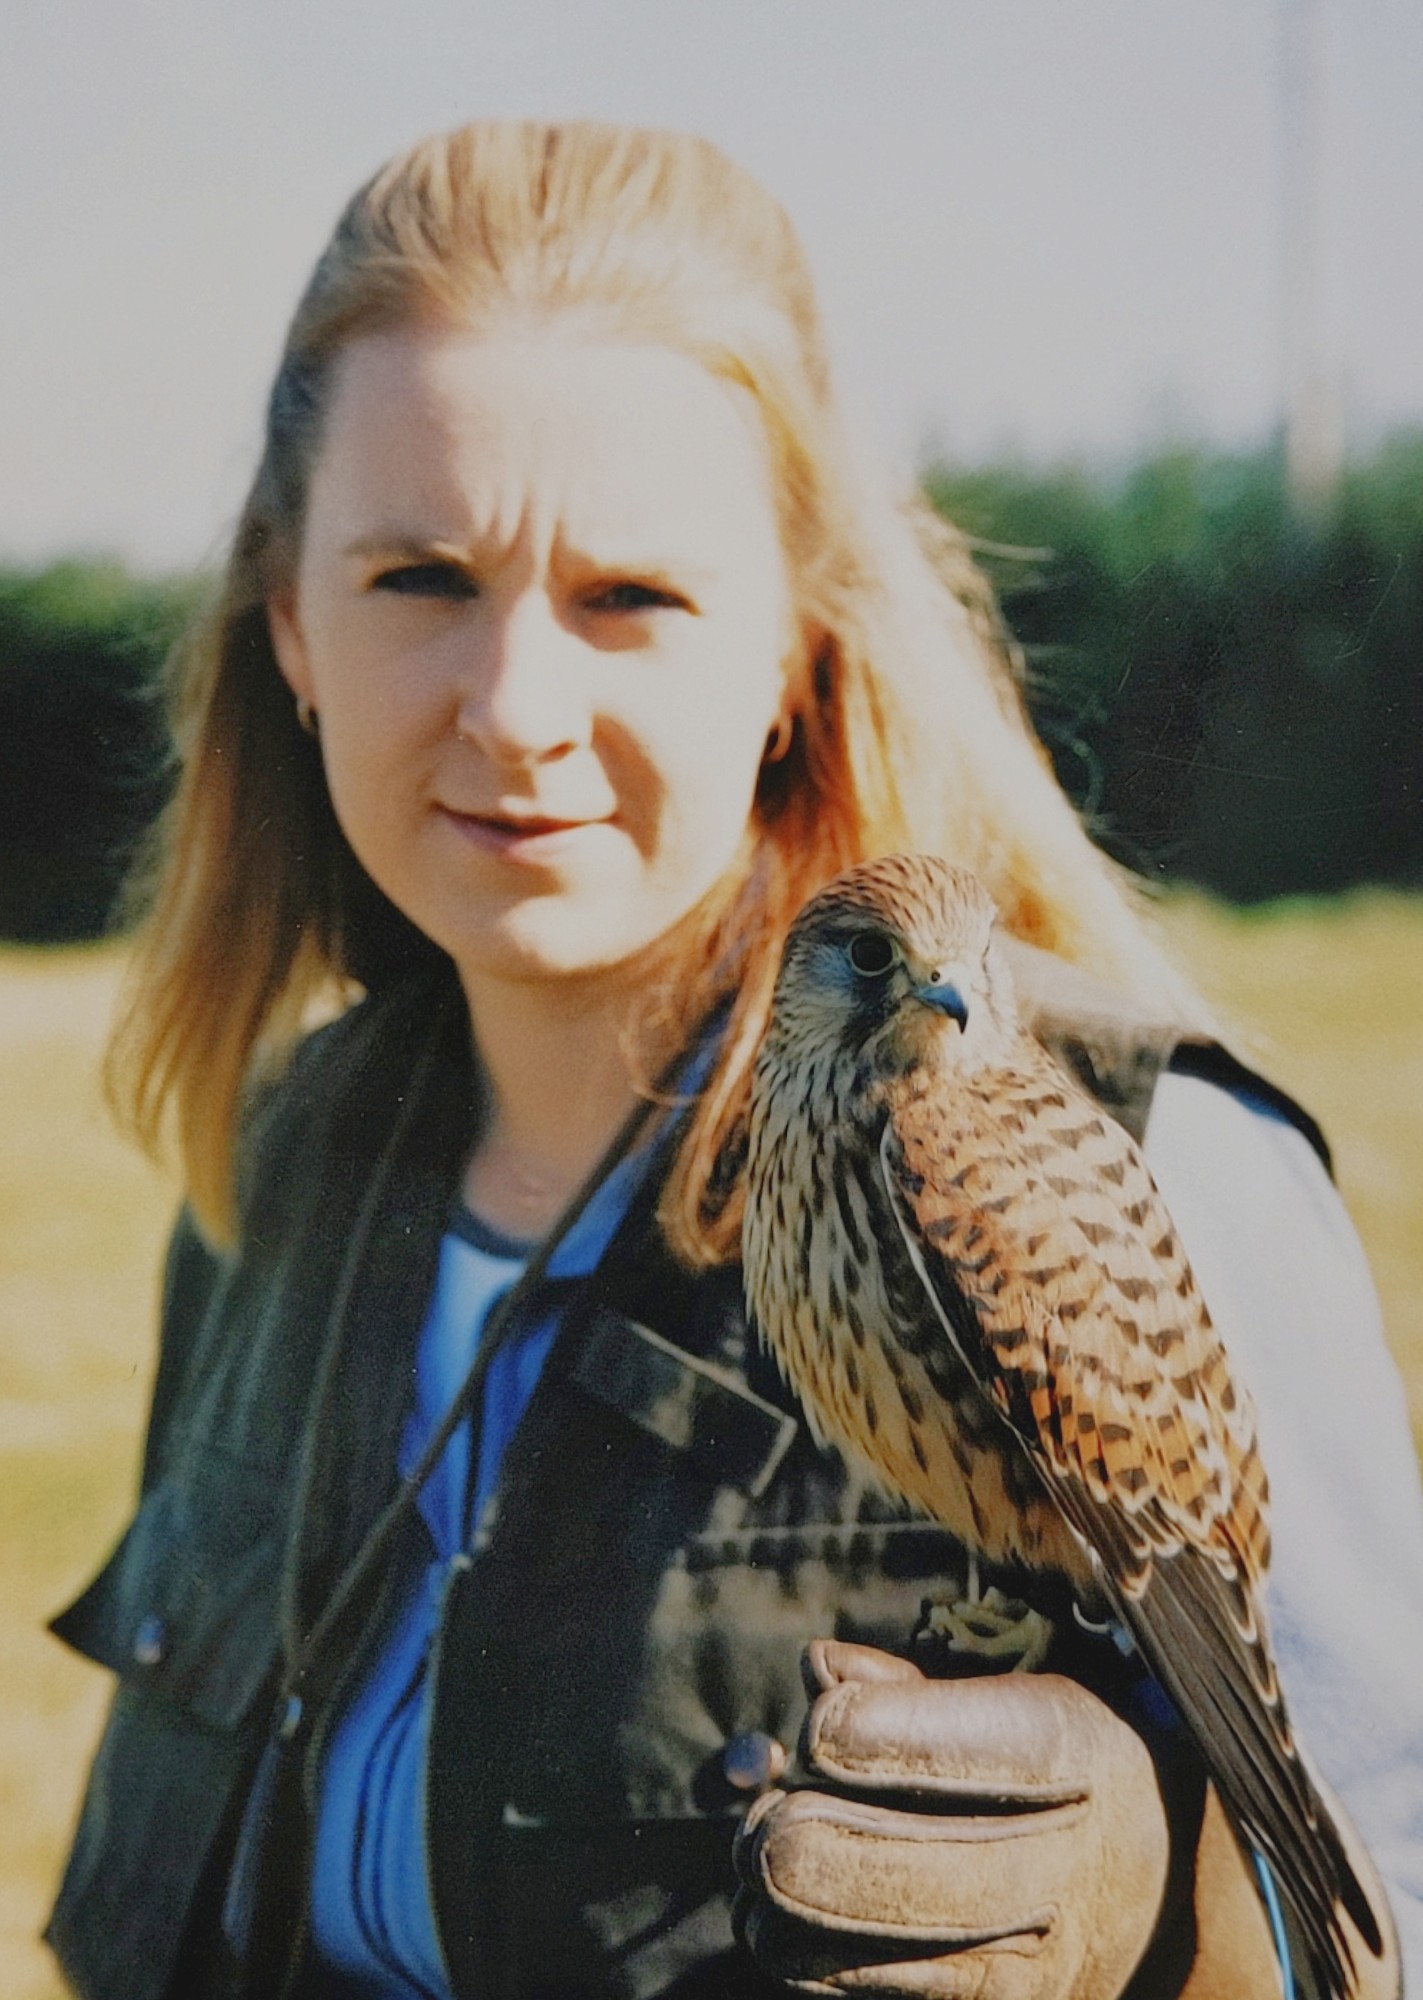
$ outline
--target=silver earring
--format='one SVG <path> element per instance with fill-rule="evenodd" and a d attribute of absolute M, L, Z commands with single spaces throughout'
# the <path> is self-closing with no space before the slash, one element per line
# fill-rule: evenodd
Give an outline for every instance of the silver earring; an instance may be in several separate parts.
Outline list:
<path fill-rule="evenodd" d="M 305 697 L 297 696 L 295 705 L 298 724 L 302 731 L 314 739 L 318 738 L 320 733 L 319 717 L 312 704 Z"/>

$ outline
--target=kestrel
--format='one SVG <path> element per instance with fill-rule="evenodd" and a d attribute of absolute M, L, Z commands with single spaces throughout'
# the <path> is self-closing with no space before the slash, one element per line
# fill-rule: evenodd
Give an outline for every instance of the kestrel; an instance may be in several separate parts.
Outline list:
<path fill-rule="evenodd" d="M 744 1261 L 750 1310 L 817 1433 L 987 1559 L 1064 1576 L 1085 1609 L 1118 1618 L 1194 1735 L 1242 1843 L 1264 1859 L 1297 1917 L 1322 1986 L 1333 1997 L 1351 1992 L 1353 1962 L 1336 1904 L 1342 1903 L 1371 1951 L 1382 1951 L 1377 1922 L 1293 1740 L 1269 1644 L 1260 1590 L 1268 1564 L 1267 1489 L 1251 1403 L 1233 1374 L 1159 1192 L 1133 1139 L 1064 1073 L 1020 1024 L 989 896 L 975 876 L 926 856 L 897 856 L 847 870 L 805 906 L 788 935 L 752 1091 Z"/>

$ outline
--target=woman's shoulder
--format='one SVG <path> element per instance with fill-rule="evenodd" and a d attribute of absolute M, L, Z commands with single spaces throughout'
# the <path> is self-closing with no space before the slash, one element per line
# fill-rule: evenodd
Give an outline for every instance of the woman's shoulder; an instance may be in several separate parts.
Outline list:
<path fill-rule="evenodd" d="M 432 1071 L 445 1071 L 467 1060 L 468 1036 L 461 1035 L 458 993 L 453 980 L 423 974 L 363 994 L 339 1014 L 302 1036 L 278 1066 L 257 1077 L 249 1091 L 239 1136 L 237 1181 L 240 1228 L 245 1235 L 257 1214 L 286 1204 L 296 1182 L 305 1195 L 324 1173 L 338 1168 L 358 1172 L 378 1160 L 413 1089 L 428 1092 Z"/>
<path fill-rule="evenodd" d="M 1154 1103 L 1144 1150 L 1218 1329 L 1255 1397 L 1272 1484 L 1282 1504 L 1296 1487 L 1301 1508 L 1340 1472 L 1355 1499 L 1369 1486 L 1401 1495 L 1398 1505 L 1418 1516 L 1417 1473 L 1403 1387 L 1385 1341 L 1379 1303 L 1363 1247 L 1344 1202 L 1296 1106 L 1244 1072 L 1230 1084 L 1186 1070 L 1163 1075 Z M 1348 1412 L 1348 1435 L 1369 1440 L 1365 1451 L 1341 1449 L 1340 1413 Z M 1380 1513 L 1398 1511 L 1380 1499 Z"/>
<path fill-rule="evenodd" d="M 1182 1010 L 1128 996 L 1075 964 L 1011 937 L 1004 941 L 1020 1015 L 1034 1037 L 1140 1142 L 1156 1115 L 1157 1099 L 1165 1078 L 1190 1076 L 1212 1086 L 1218 1102 L 1228 1099 L 1251 1104 L 1302 1135 L 1328 1170 L 1331 1154 L 1314 1118 L 1282 1089 L 1244 1063 L 1222 1043 L 1201 1031 Z M 1204 1102 L 1199 1093 L 1188 1093 L 1193 1100 Z"/>
<path fill-rule="evenodd" d="M 378 1012 L 364 996 L 341 1014 L 302 1035 L 283 1058 L 249 1083 L 238 1133 L 236 1231 L 231 1241 L 210 1236 L 191 1204 L 185 1203 L 177 1216 L 166 1253 L 163 1293 L 164 1352 L 170 1350 L 182 1329 L 200 1326 L 215 1295 L 234 1281 L 245 1264 L 270 1262 L 292 1230 L 309 1216 L 311 1190 L 320 1189 L 328 1174 L 333 1125 L 352 1074 L 360 1071 L 364 1051 L 378 1024 Z"/>
<path fill-rule="evenodd" d="M 253 1208 L 275 1192 L 274 1182 L 286 1176 L 296 1154 L 309 1161 L 325 1138 L 337 1102 L 353 1068 L 359 1068 L 370 1037 L 373 1020 L 370 998 L 364 996 L 334 1018 L 307 1032 L 281 1056 L 263 1065 L 249 1081 L 240 1121 L 237 1145 L 238 1212 L 243 1224 L 251 1223 Z"/>

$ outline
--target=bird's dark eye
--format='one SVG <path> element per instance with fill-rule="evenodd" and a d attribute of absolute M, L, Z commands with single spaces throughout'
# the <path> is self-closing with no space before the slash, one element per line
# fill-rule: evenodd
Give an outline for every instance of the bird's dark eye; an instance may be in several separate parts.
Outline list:
<path fill-rule="evenodd" d="M 884 934 L 876 931 L 858 933 L 850 942 L 848 948 L 849 961 L 856 972 L 867 977 L 881 977 L 888 973 L 897 960 L 897 953 L 893 944 Z"/>

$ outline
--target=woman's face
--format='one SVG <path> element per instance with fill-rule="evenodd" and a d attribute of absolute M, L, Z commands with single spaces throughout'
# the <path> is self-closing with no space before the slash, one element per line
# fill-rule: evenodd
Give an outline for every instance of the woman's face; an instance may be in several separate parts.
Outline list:
<path fill-rule="evenodd" d="M 455 960 L 472 998 L 480 980 L 576 981 L 626 967 L 682 918 L 729 868 L 745 832 L 768 733 L 780 713 L 796 632 L 764 449 L 748 402 L 669 349 L 561 337 L 550 328 L 490 337 L 415 328 L 356 339 L 338 361 L 293 592 L 269 606 L 278 661 L 292 689 L 314 706 L 334 809 L 355 852 L 384 892 Z"/>

